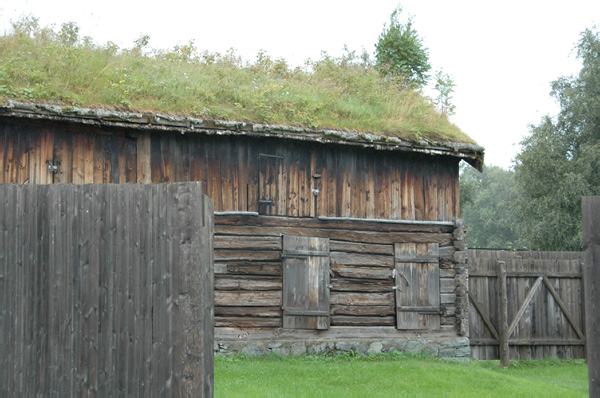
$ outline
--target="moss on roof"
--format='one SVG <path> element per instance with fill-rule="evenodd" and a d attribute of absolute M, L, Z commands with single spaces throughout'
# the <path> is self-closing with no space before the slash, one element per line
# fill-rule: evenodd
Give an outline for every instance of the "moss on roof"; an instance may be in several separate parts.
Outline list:
<path fill-rule="evenodd" d="M 282 60 L 273 60 L 261 52 L 254 63 L 243 62 L 233 51 L 224 55 L 207 53 L 198 54 L 192 44 L 165 50 L 144 51 L 141 43 L 130 49 L 120 49 L 110 43 L 98 45 L 85 38 L 80 40 L 76 30 L 56 32 L 35 25 L 22 27 L 0 38 L 0 102 L 6 104 L 10 100 L 71 106 L 158 113 L 205 119 L 234 120 L 247 123 L 278 124 L 324 130 L 328 129 L 395 137 L 412 142 L 471 143 L 475 142 L 447 119 L 446 115 L 438 113 L 432 103 L 419 92 L 405 87 L 397 80 L 382 77 L 371 67 L 345 59 L 337 59 L 326 56 L 315 62 L 308 62 L 304 68 L 292 68 Z"/>

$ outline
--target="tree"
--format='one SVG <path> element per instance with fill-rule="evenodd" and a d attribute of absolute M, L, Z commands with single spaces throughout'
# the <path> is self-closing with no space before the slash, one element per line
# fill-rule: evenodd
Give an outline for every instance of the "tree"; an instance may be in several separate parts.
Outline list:
<path fill-rule="evenodd" d="M 438 70 L 435 76 L 435 84 L 434 88 L 438 93 L 437 97 L 435 98 L 434 103 L 437 107 L 440 112 L 447 115 L 453 115 L 455 110 L 455 105 L 452 104 L 452 96 L 454 92 L 455 83 L 451 77 L 447 74 L 443 73 L 443 70 Z"/>
<path fill-rule="evenodd" d="M 527 242 L 520 238 L 518 234 L 521 219 L 514 206 L 515 201 L 519 194 L 516 188 L 513 171 L 503 169 L 496 166 L 484 167 L 482 174 L 469 166 L 461 166 L 460 184 L 461 198 L 461 215 L 468 229 L 467 236 L 467 243 L 469 248 L 523 249 L 527 247 Z"/>
<path fill-rule="evenodd" d="M 422 87 L 427 83 L 428 77 L 427 73 L 431 68 L 429 61 L 428 49 L 423 45 L 422 40 L 412 25 L 412 17 L 405 22 L 401 22 L 400 17 L 402 9 L 399 5 L 391 14 L 389 26 L 385 25 L 376 45 L 376 66 L 384 75 L 399 75 L 403 77 L 408 84 L 412 84 Z"/>
<path fill-rule="evenodd" d="M 582 61 L 582 69 L 576 77 L 562 77 L 552 83 L 551 95 L 558 99 L 560 110 L 556 118 L 545 117 L 538 126 L 531 126 L 531 134 L 522 141 L 522 149 L 515 161 L 516 183 L 521 194 L 517 204 L 524 221 L 520 232 L 537 250 L 581 250 L 581 195 L 600 195 L 600 36 L 598 32 L 589 29 L 582 32 L 577 48 L 577 55 Z"/>

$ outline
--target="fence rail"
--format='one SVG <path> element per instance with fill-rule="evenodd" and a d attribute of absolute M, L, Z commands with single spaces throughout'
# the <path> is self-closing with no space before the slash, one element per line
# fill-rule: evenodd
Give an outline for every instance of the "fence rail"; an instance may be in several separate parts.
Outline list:
<path fill-rule="evenodd" d="M 0 351 L 0 396 L 212 396 L 213 325 L 212 314 L 212 203 L 202 193 L 200 183 L 184 184 L 136 185 L 0 185 Z"/>
<path fill-rule="evenodd" d="M 470 330 L 471 350 L 473 359 L 499 359 L 507 343 L 510 359 L 539 359 L 550 356 L 562 358 L 583 358 L 585 345 L 583 314 L 582 254 L 578 252 L 515 252 L 491 250 L 469 250 L 469 270 Z M 505 285 L 507 304 L 503 304 L 501 292 Z M 502 319 L 504 310 L 506 314 L 506 320 Z"/>

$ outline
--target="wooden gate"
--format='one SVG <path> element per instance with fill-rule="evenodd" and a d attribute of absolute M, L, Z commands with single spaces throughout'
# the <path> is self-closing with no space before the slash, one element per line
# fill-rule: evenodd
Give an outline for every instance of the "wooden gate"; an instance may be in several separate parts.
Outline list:
<path fill-rule="evenodd" d="M 0 185 L 0 366 L 0 396 L 213 396 L 213 332 L 212 201 L 203 195 L 200 183 L 148 185 L 137 184 L 111 185 Z"/>
<path fill-rule="evenodd" d="M 521 252 L 469 250 L 469 266 L 470 336 L 472 356 L 475 359 L 498 359 L 502 325 L 500 313 L 502 309 L 501 305 L 498 272 L 498 261 L 506 264 L 507 321 L 504 326 L 510 349 L 510 359 L 541 359 L 549 356 L 563 358 L 583 358 L 585 342 L 583 331 L 583 293 L 581 259 L 581 252 Z"/>

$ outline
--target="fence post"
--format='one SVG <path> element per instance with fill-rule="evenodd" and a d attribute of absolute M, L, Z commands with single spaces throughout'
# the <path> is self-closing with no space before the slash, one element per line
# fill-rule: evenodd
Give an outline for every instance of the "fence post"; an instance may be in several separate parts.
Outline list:
<path fill-rule="evenodd" d="M 598 313 L 600 309 L 600 196 L 582 198 L 584 264 L 583 270 L 586 341 L 586 359 L 588 364 L 589 392 L 589 397 L 600 397 L 600 317 Z"/>
<path fill-rule="evenodd" d="M 500 362 L 501 366 L 510 366 L 510 355 L 508 341 L 508 326 L 507 303 L 507 292 L 506 269 L 506 263 L 503 261 L 497 261 L 497 269 L 498 293 L 499 297 L 498 300 L 499 322 L 499 346 Z"/>

